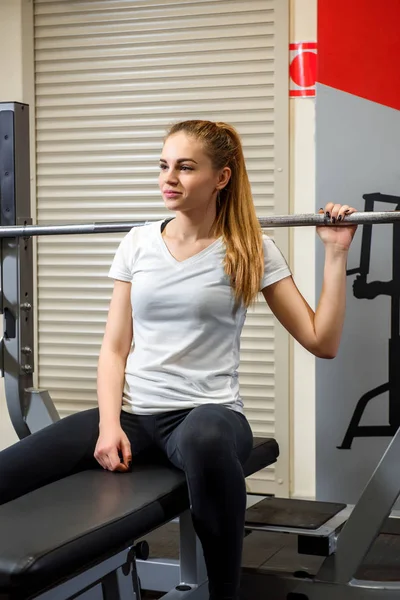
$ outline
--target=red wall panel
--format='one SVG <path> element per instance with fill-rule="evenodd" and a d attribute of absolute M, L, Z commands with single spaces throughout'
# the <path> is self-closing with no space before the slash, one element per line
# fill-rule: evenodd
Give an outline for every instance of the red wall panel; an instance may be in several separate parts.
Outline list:
<path fill-rule="evenodd" d="M 318 0 L 318 70 L 317 81 L 321 83 L 338 89 L 400 110 L 400 0 L 336 0 Z"/>

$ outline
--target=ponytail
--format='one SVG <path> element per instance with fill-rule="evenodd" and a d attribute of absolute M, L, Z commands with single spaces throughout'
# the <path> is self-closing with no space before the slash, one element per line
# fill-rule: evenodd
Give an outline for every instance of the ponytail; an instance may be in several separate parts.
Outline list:
<path fill-rule="evenodd" d="M 224 268 L 231 281 L 236 303 L 243 303 L 246 308 L 255 300 L 259 291 L 264 269 L 264 261 L 262 237 L 262 233 L 255 210 L 240 137 L 233 127 L 224 123 L 214 123 L 207 121 L 185 121 L 172 126 L 168 133 L 168 136 L 181 131 L 200 140 L 203 144 L 206 152 L 210 157 L 214 168 L 218 170 L 228 166 L 231 170 L 231 177 L 226 187 L 220 191 L 217 201 L 217 213 L 214 229 L 216 236 L 222 236 L 226 249 Z"/>

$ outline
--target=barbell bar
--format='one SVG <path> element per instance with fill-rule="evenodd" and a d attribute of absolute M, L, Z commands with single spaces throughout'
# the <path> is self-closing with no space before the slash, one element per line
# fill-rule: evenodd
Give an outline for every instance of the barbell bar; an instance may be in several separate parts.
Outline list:
<path fill-rule="evenodd" d="M 348 224 L 386 224 L 400 222 L 400 211 L 392 211 L 372 212 L 356 212 L 346 217 L 344 221 L 333 223 L 323 214 L 276 215 L 268 217 L 260 217 L 259 221 L 262 228 L 289 227 L 314 226 L 342 226 Z M 139 227 L 149 223 L 149 221 L 132 221 L 130 222 L 99 222 L 83 224 L 41 225 L 29 225 L 7 226 L 0 227 L 0 238 L 26 237 L 50 235 L 86 234 L 124 232 L 128 231 L 134 227 Z"/>

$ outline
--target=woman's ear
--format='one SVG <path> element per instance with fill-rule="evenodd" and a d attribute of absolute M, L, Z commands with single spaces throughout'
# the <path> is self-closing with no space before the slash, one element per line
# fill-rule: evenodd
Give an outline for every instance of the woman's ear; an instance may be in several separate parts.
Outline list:
<path fill-rule="evenodd" d="M 231 169 L 228 167 L 224 167 L 220 172 L 217 186 L 217 190 L 221 190 L 227 186 L 231 177 Z"/>

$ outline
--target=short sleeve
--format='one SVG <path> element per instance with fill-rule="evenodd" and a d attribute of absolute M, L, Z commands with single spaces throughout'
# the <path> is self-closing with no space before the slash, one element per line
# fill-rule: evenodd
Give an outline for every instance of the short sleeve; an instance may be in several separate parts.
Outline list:
<path fill-rule="evenodd" d="M 132 282 L 132 271 L 137 241 L 137 233 L 134 228 L 127 233 L 123 238 L 120 243 L 114 256 L 108 275 L 110 278 L 127 282 Z"/>
<path fill-rule="evenodd" d="M 284 278 L 291 276 L 291 272 L 285 259 L 273 240 L 267 236 L 263 234 L 264 264 L 264 274 L 263 276 L 260 290 Z"/>

